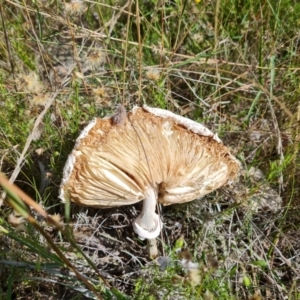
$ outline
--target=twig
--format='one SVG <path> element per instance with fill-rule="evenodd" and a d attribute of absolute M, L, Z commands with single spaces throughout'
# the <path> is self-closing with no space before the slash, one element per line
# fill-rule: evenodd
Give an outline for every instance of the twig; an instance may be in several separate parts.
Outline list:
<path fill-rule="evenodd" d="M 3 5 L 1 3 L 0 7 L 0 11 L 2 23 L 3 31 L 5 39 L 6 46 L 8 54 L 11 67 L 11 69 L 13 77 L 15 77 L 14 72 L 14 68 L 13 59 L 12 57 L 10 43 L 8 37 L 4 20 L 2 8 Z"/>
<path fill-rule="evenodd" d="M 126 32 L 126 37 L 124 51 L 123 69 L 124 70 L 123 75 L 123 84 L 122 99 L 122 103 L 124 106 L 125 102 L 125 72 L 127 59 L 127 55 L 129 40 L 129 32 L 130 20 L 131 14 L 128 13 L 127 19 Z M 132 4 L 132 0 L 129 0 L 129 5 L 128 12 L 132 11 L 131 10 Z"/>
<path fill-rule="evenodd" d="M 139 5 L 139 1 L 136 1 L 136 21 L 138 40 L 138 59 L 139 67 L 138 65 L 139 73 L 138 92 L 138 103 L 140 103 L 142 87 L 142 54 L 143 56 L 142 49 L 141 37 L 140 24 L 140 14 Z"/>

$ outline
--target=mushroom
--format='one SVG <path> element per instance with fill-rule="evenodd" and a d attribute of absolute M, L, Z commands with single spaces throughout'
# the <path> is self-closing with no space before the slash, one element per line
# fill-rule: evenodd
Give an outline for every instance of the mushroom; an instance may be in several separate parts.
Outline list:
<path fill-rule="evenodd" d="M 74 149 L 69 156 L 63 171 L 63 177 L 60 189 L 60 197 L 63 201 L 70 200 L 79 205 L 100 208 L 114 207 L 133 204 L 143 200 L 142 210 L 133 223 L 134 230 L 140 238 L 149 240 L 149 254 L 152 258 L 158 254 L 155 239 L 160 233 L 163 226 L 161 219 L 155 211 L 158 202 L 164 205 L 187 202 L 203 196 L 231 181 L 237 176 L 239 169 L 239 163 L 222 143 L 218 136 L 201 124 L 166 110 L 145 106 L 133 108 L 128 114 L 121 106 L 117 115 L 100 119 L 95 118 L 85 128 L 77 139 Z"/>

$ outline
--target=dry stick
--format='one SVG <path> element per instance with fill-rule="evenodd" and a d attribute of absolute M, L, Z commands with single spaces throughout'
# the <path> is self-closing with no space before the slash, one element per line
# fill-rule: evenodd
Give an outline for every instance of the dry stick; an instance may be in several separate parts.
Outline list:
<path fill-rule="evenodd" d="M 125 44 L 124 55 L 123 68 L 122 66 L 123 72 L 123 84 L 122 99 L 122 103 L 124 106 L 125 102 L 125 73 L 127 57 L 128 45 L 129 32 L 130 18 L 131 14 L 129 12 L 127 18 L 126 33 L 126 37 Z M 132 11 L 131 10 L 132 4 L 132 0 L 129 0 L 129 5 L 128 12 Z"/>
<path fill-rule="evenodd" d="M 142 46 L 141 41 L 140 22 L 140 16 L 139 5 L 139 1 L 136 1 L 136 21 L 138 40 L 138 57 L 139 67 L 138 65 L 139 71 L 139 75 L 138 94 L 138 103 L 140 103 L 141 93 L 142 87 L 141 89 L 142 81 Z"/>
<path fill-rule="evenodd" d="M 163 1 L 158 2 L 156 13 L 157 16 L 158 14 L 159 9 L 160 11 L 160 7 L 162 7 L 161 12 L 161 18 L 160 16 L 161 22 L 161 33 L 162 31 L 161 38 L 161 48 L 164 49 L 164 39 L 165 25 L 166 21 L 165 10 L 165 0 L 161 0 Z M 160 56 L 159 66 L 163 66 L 164 59 L 160 52 L 159 58 Z M 155 20 L 155 16 L 153 14 L 153 20 Z M 170 62 L 172 59 L 172 55 L 170 58 Z M 151 24 L 152 26 L 152 21 Z M 169 83 L 168 84 L 169 86 Z"/>
<path fill-rule="evenodd" d="M 218 20 L 220 8 L 220 0 L 217 0 L 216 3 L 215 15 L 214 22 L 214 47 L 213 51 L 216 62 L 215 66 L 215 70 L 217 81 L 217 83 L 221 83 L 220 82 L 219 64 L 217 61 L 217 48 L 218 48 L 219 26 L 218 27 L 219 20 Z"/>
<path fill-rule="evenodd" d="M 12 55 L 11 50 L 9 39 L 7 33 L 5 24 L 3 14 L 2 7 L 2 3 L 0 6 L 0 11 L 2 23 L 3 31 L 5 39 L 5 41 L 9 58 L 10 66 L 11 64 L 11 69 L 13 77 L 15 77 L 14 70 L 14 66 L 13 59 Z"/>

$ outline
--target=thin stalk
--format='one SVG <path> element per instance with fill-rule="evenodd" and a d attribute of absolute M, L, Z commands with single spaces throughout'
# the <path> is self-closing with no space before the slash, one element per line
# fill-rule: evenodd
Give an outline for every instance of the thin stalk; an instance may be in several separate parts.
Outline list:
<path fill-rule="evenodd" d="M 154 218 L 156 207 L 157 197 L 157 193 L 151 188 L 147 194 L 148 194 L 146 198 L 144 199 L 143 204 L 142 211 L 140 215 L 140 219 L 139 223 L 141 227 L 148 231 L 152 231 L 155 227 L 155 222 Z"/>

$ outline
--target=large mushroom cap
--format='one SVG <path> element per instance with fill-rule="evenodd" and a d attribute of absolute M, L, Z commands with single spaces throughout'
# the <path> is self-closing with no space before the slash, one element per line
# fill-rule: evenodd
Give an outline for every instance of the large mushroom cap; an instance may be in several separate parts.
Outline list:
<path fill-rule="evenodd" d="M 239 169 L 239 163 L 230 153 L 217 136 L 200 124 L 162 109 L 145 107 L 141 108 L 135 108 L 127 114 L 127 118 L 120 124 L 116 124 L 113 118 L 95 119 L 85 128 L 77 140 L 75 147 L 69 157 L 64 170 L 60 193 L 61 200 L 69 199 L 79 205 L 95 207 L 112 207 L 133 204 L 146 198 L 149 188 L 154 189 L 158 197 L 158 201 L 164 205 L 187 202 L 203 196 L 220 187 L 236 177 Z"/>

